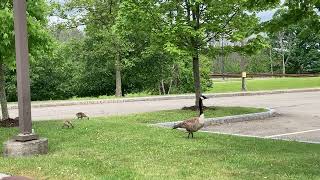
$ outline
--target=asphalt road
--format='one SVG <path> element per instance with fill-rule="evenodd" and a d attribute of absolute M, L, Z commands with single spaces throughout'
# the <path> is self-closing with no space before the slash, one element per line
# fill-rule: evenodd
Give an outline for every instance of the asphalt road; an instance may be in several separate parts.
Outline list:
<path fill-rule="evenodd" d="M 204 102 L 205 105 L 226 106 L 268 107 L 276 110 L 281 115 L 278 117 L 272 118 L 260 121 L 243 122 L 207 127 L 205 130 L 211 131 L 219 133 L 234 134 L 248 136 L 277 138 L 304 141 L 320 142 L 320 92 L 305 92 L 303 93 L 273 94 L 271 95 L 246 96 L 230 97 L 225 97 L 209 99 Z M 181 108 L 185 106 L 190 106 L 194 104 L 194 100 L 175 100 L 149 101 L 118 103 L 79 105 L 67 106 L 49 107 L 33 108 L 32 111 L 33 120 L 48 120 L 74 118 L 77 112 L 81 111 L 87 114 L 91 117 L 102 116 L 126 114 Z M 17 110 L 15 109 L 10 111 L 11 116 L 13 117 L 17 116 Z"/>

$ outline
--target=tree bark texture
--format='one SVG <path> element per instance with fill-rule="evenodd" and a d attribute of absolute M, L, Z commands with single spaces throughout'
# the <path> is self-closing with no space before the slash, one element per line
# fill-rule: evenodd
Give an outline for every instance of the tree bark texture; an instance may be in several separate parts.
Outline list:
<path fill-rule="evenodd" d="M 195 101 L 195 107 L 199 108 L 199 99 L 201 94 L 201 90 L 200 71 L 200 66 L 199 55 L 200 45 L 199 36 L 198 38 L 197 36 L 193 38 L 192 43 L 194 51 L 193 56 L 193 69 L 194 83 L 196 100 Z M 198 31 L 200 28 L 200 4 L 197 2 L 194 9 L 192 9 L 192 19 L 195 24 L 194 29 L 196 31 Z"/>
<path fill-rule="evenodd" d="M 2 115 L 2 119 L 8 119 L 9 117 L 8 109 L 7 105 L 7 101 L 5 89 L 5 75 L 4 70 L 5 70 L 3 62 L 3 60 L 0 60 L 0 99 Z"/>
<path fill-rule="evenodd" d="M 286 69 L 285 56 L 283 52 L 282 57 L 282 67 L 283 65 L 282 72 L 284 76 L 286 73 Z"/>
<path fill-rule="evenodd" d="M 121 62 L 120 58 L 121 58 L 119 53 L 118 52 L 116 59 L 115 65 L 116 75 L 116 97 L 122 97 L 122 87 L 121 72 Z"/>
<path fill-rule="evenodd" d="M 271 73 L 274 74 L 273 68 L 273 64 L 272 51 L 272 46 L 270 49 L 270 65 Z"/>
<path fill-rule="evenodd" d="M 282 60 L 282 74 L 286 74 L 286 73 L 285 64 L 286 66 L 285 59 L 285 54 L 284 41 L 283 43 L 284 38 L 284 34 L 283 32 L 279 32 L 278 38 L 279 40 L 281 50 Z"/>
<path fill-rule="evenodd" d="M 163 78 L 161 81 L 161 86 L 163 95 L 167 94 L 166 93 L 164 82 Z"/>
<path fill-rule="evenodd" d="M 221 61 L 221 69 L 222 79 L 225 80 L 225 75 L 224 77 L 225 71 L 225 61 L 224 46 L 224 34 L 221 39 L 221 49 L 222 53 L 221 51 L 222 56 Z"/>
<path fill-rule="evenodd" d="M 193 58 L 193 71 L 194 81 L 195 93 L 196 97 L 195 106 L 198 107 L 199 105 L 199 100 L 201 93 L 201 88 L 200 73 L 199 60 L 199 56 L 197 55 L 196 54 Z"/>

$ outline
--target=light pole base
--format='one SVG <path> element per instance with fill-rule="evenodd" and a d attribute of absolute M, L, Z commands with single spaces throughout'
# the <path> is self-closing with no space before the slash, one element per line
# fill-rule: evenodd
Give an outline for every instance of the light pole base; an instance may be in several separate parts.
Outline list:
<path fill-rule="evenodd" d="M 25 142 L 39 139 L 39 136 L 35 134 L 18 134 L 18 135 L 14 137 L 14 140 L 21 142 Z"/>
<path fill-rule="evenodd" d="M 4 157 L 20 157 L 38 155 L 47 154 L 48 152 L 48 139 L 44 138 L 40 138 L 40 139 L 23 142 L 18 141 L 14 140 L 10 140 L 4 143 Z"/>

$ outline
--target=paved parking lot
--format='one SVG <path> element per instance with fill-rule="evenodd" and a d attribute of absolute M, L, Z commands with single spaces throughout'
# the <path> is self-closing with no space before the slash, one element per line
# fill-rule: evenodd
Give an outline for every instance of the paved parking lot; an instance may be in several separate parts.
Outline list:
<path fill-rule="evenodd" d="M 222 101 L 217 99 L 219 105 L 237 105 L 267 107 L 274 109 L 281 115 L 269 119 L 254 121 L 225 124 L 207 127 L 203 130 L 207 131 L 225 134 L 231 134 L 241 136 L 268 138 L 290 140 L 314 143 L 320 143 L 320 92 L 312 92 L 310 93 L 305 93 L 283 94 L 260 96 L 254 96 L 245 98 L 247 101 L 239 100 L 239 98 L 231 99 L 225 99 Z"/>

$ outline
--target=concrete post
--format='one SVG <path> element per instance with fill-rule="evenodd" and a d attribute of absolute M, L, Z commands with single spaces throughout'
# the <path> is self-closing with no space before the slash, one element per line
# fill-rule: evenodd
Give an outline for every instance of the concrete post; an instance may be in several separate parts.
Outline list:
<path fill-rule="evenodd" d="M 28 45 L 27 32 L 26 9 L 26 0 L 14 0 L 13 4 L 14 6 L 14 21 L 15 37 L 16 55 L 17 77 L 18 96 L 19 116 L 19 122 L 20 134 L 15 137 L 15 140 L 25 142 L 23 141 L 28 141 L 38 139 L 38 135 L 32 134 L 31 108 L 30 88 L 29 71 L 29 58 Z"/>

